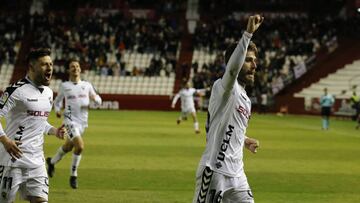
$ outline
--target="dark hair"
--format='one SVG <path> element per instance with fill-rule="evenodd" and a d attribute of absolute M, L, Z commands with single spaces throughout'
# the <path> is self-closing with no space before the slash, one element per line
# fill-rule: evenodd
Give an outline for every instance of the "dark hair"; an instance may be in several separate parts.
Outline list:
<path fill-rule="evenodd" d="M 237 46 L 239 42 L 233 42 L 235 43 L 231 43 L 227 48 L 225 52 L 225 63 L 227 64 L 232 54 Z M 257 48 L 254 42 L 250 41 L 249 45 L 247 49 L 247 51 L 251 51 L 255 52 L 256 57 L 258 53 L 258 52 Z"/>
<path fill-rule="evenodd" d="M 76 58 L 72 58 L 68 60 L 65 64 L 65 68 L 67 71 L 70 67 L 70 64 L 73 62 L 78 62 L 80 65 L 80 60 L 79 60 Z"/>
<path fill-rule="evenodd" d="M 35 60 L 36 60 L 41 57 L 46 56 L 50 56 L 51 54 L 51 50 L 48 48 L 39 48 L 35 49 L 31 49 L 29 53 L 27 58 L 27 62 L 28 64 Z"/>

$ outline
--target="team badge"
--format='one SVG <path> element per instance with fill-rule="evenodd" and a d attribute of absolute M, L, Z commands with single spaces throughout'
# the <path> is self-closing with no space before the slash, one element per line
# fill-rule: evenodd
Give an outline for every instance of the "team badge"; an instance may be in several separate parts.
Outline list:
<path fill-rule="evenodd" d="M 0 99 L 0 105 L 4 105 L 8 99 L 9 98 L 9 94 L 10 93 L 7 92 L 3 93 L 3 94 Z"/>

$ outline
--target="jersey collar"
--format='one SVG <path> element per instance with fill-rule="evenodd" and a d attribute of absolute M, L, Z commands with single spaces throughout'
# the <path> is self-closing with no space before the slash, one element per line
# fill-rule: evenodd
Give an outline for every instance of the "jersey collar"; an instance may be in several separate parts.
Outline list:
<path fill-rule="evenodd" d="M 37 88 L 40 92 L 41 94 L 43 92 L 44 88 L 44 86 L 43 85 L 39 86 L 36 85 L 28 76 L 27 74 L 25 78 L 32 86 L 33 86 Z"/>

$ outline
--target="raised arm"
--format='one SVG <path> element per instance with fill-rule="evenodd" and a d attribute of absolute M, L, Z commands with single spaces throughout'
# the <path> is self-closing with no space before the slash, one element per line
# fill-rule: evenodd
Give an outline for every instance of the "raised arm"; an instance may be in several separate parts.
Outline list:
<path fill-rule="evenodd" d="M 252 35 L 259 27 L 263 21 L 264 18 L 259 15 L 255 15 L 249 17 L 246 31 L 243 33 L 242 37 L 231 55 L 228 62 L 227 63 L 226 69 L 223 77 L 221 81 L 223 86 L 225 90 L 225 92 L 230 92 L 232 89 L 237 79 L 239 73 L 244 63 L 246 55 L 248 45 L 249 45 Z"/>

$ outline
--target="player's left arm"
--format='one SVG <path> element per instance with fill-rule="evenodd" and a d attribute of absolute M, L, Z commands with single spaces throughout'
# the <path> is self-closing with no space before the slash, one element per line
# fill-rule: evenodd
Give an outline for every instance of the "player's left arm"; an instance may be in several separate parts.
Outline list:
<path fill-rule="evenodd" d="M 229 95 L 230 91 L 232 90 L 235 83 L 237 79 L 239 73 L 245 61 L 247 49 L 254 32 L 257 30 L 262 23 L 264 19 L 264 18 L 259 15 L 255 15 L 249 17 L 246 31 L 243 34 L 237 46 L 231 55 L 228 62 L 227 63 L 226 67 L 225 72 L 221 80 L 222 85 L 225 91 L 226 95 Z"/>
<path fill-rule="evenodd" d="M 254 139 L 255 138 L 250 138 L 246 136 L 245 135 L 245 139 L 244 143 L 245 147 L 246 148 L 253 153 L 256 153 L 257 151 L 257 147 L 258 149 L 260 145 L 258 140 Z"/>
<path fill-rule="evenodd" d="M 96 105 L 100 105 L 102 103 L 102 99 L 98 93 L 96 91 L 94 87 L 90 84 L 90 87 L 91 85 L 89 92 L 90 90 L 89 94 L 89 98 L 93 101 L 94 101 Z"/>
<path fill-rule="evenodd" d="M 63 123 L 63 125 L 62 125 L 58 128 L 55 127 L 51 125 L 47 122 L 46 121 L 45 134 L 50 135 L 54 135 L 58 138 L 61 139 L 65 139 L 63 138 L 67 135 L 67 131 Z"/>

